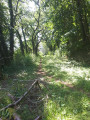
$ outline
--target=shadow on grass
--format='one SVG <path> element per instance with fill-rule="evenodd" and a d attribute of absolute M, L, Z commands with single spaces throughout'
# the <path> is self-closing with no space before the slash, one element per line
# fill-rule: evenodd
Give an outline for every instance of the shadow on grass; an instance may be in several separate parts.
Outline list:
<path fill-rule="evenodd" d="M 73 61 L 72 63 L 71 61 L 67 63 L 68 62 L 58 62 L 58 64 L 54 63 L 54 61 L 51 61 L 51 63 L 46 62 L 44 58 L 43 63 L 43 67 L 45 70 L 48 76 L 51 76 L 55 78 L 52 82 L 52 78 L 50 81 L 53 83 L 51 84 L 49 84 L 47 83 L 50 90 L 48 102 L 44 107 L 44 114 L 45 118 L 42 120 L 69 120 L 67 119 L 76 120 L 89 120 L 90 118 L 90 97 L 86 94 L 84 93 L 90 92 L 90 82 L 85 80 L 84 77 L 78 77 L 79 74 L 73 74 L 75 73 L 69 74 L 69 71 L 61 71 L 61 64 L 67 68 L 69 67 L 75 68 L 73 67 L 82 67 L 83 65 Z M 62 85 L 58 82 L 55 81 L 55 79 L 59 79 L 60 81 L 62 80 L 68 82 L 68 79 L 72 84 L 72 80 L 76 80 L 76 83 L 74 84 L 74 88 L 77 88 L 82 89 L 86 92 L 81 92 L 81 91 L 76 89 L 72 89 L 66 86 L 67 85 Z M 46 93 L 49 92 L 48 90 Z M 78 68 L 80 69 L 82 68 Z M 47 61 L 47 58 L 46 59 Z"/>
<path fill-rule="evenodd" d="M 45 66 L 47 75 L 50 76 L 52 76 L 56 79 L 61 79 L 59 80 L 63 79 L 61 80 L 66 81 L 67 77 L 68 77 L 68 73 L 64 71 L 60 71 L 60 67 L 56 67 L 52 64 L 48 64 L 50 65 Z"/>
<path fill-rule="evenodd" d="M 13 103 L 8 96 L 8 92 L 9 93 L 17 99 L 23 95 L 28 89 L 31 85 L 32 83 L 29 81 L 26 82 L 26 80 L 35 80 L 33 79 L 37 78 L 37 76 L 36 72 L 38 68 L 38 65 L 32 61 L 33 60 L 29 57 L 25 58 L 20 58 L 19 62 L 18 60 L 17 60 L 12 63 L 11 64 L 11 65 L 4 68 L 4 74 L 9 76 L 4 80 L 0 81 L 0 88 L 1 86 L 0 93 L 0 109 L 6 106 L 11 103 Z M 22 112 L 19 114 L 22 114 L 23 118 L 23 120 L 28 120 L 30 117 L 30 120 L 32 120 L 32 116 L 34 120 L 34 118 L 35 118 L 37 114 L 35 116 L 33 113 L 33 116 L 30 110 L 28 110 L 28 108 L 27 104 L 24 104 L 23 107 L 20 112 Z M 2 115 L 3 113 L 3 117 L 9 117 L 7 116 L 8 112 L 6 110 L 5 114 L 3 111 Z M 0 118 L 2 117 L 0 113 Z M 19 80 L 24 80 L 22 81 Z M 4 87 L 4 91 L 3 89 Z"/>
<path fill-rule="evenodd" d="M 49 97 L 48 102 L 44 107 L 44 117 L 46 117 L 42 120 L 56 120 L 61 119 L 61 120 L 65 119 L 65 120 L 69 119 L 74 120 L 89 120 L 90 116 L 90 106 L 89 101 L 90 103 L 90 98 L 88 97 L 84 94 L 77 91 L 73 91 L 69 88 L 60 84 L 56 84 L 52 83 L 54 84 L 48 84 L 49 90 L 50 90 L 49 93 Z"/>
<path fill-rule="evenodd" d="M 43 108 L 44 104 L 42 100 L 41 102 L 40 100 L 41 99 L 44 97 L 43 92 L 44 91 L 42 91 L 34 85 L 33 87 L 27 96 L 20 102 L 18 106 L 14 107 L 17 109 L 10 108 L 6 110 L 1 112 L 0 110 L 0 118 L 2 118 L 2 120 L 6 119 L 11 120 L 12 120 L 12 115 L 15 113 L 19 114 L 22 120 L 33 120 L 38 116 L 40 115 L 41 117 L 44 110 L 44 106 Z M 4 96 L 2 97 L 4 98 L 0 98 L 0 103 L 1 101 L 0 108 L 1 109 L 9 104 L 15 102 L 13 101 L 12 101 L 8 95 Z M 22 88 L 21 90 L 20 86 L 21 88 L 20 84 L 17 84 L 16 83 L 16 88 L 17 86 L 18 85 L 19 89 L 17 91 L 13 91 L 16 92 L 14 98 L 16 99 L 14 99 L 16 102 L 23 94 L 21 91 L 23 90 L 24 93 L 28 90 L 26 90 Z M 29 88 L 31 85 L 29 87 L 29 83 L 28 86 Z M 21 93 L 22 95 L 20 95 Z M 40 102 L 38 102 L 39 100 Z M 24 86 L 25 88 L 25 85 Z"/>
<path fill-rule="evenodd" d="M 90 81 L 89 80 L 85 80 L 85 78 L 81 77 L 77 77 L 77 79 L 78 79 L 76 83 L 74 83 L 74 86 L 75 88 L 83 90 L 85 92 L 89 92 L 90 94 Z"/>
<path fill-rule="evenodd" d="M 58 83 L 53 82 L 52 84 L 46 83 L 48 90 L 44 87 L 42 89 L 42 94 L 45 95 L 41 97 L 45 97 L 46 94 L 48 94 L 48 99 L 45 99 L 39 106 L 34 104 L 30 104 L 30 101 L 26 101 L 29 100 L 29 97 L 32 99 L 34 97 L 33 94 L 34 93 L 30 94 L 32 96 L 27 96 L 27 99 L 23 101 L 21 105 L 20 104 L 20 109 L 18 110 L 18 114 L 20 114 L 22 118 L 22 120 L 33 120 L 39 115 L 43 117 L 43 119 L 41 120 L 59 120 L 57 119 L 65 120 L 69 119 L 74 120 L 89 120 L 90 116 L 90 98 L 86 95 L 82 93 L 71 89 L 65 86 Z M 39 92 L 38 95 L 40 95 Z M 36 91 L 35 92 L 36 94 Z"/>
<path fill-rule="evenodd" d="M 44 102 L 43 101 L 39 102 L 37 102 L 37 101 L 41 100 L 39 99 L 44 97 L 43 94 L 43 89 L 42 91 L 37 89 L 34 87 L 28 95 L 26 99 L 24 99 L 19 110 L 17 111 L 21 116 L 22 120 L 33 120 L 38 116 L 43 116 L 44 108 Z"/>

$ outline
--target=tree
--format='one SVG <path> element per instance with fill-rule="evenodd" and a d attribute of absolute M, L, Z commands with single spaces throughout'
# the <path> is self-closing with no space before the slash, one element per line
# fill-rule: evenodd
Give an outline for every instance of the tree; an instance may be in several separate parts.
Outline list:
<path fill-rule="evenodd" d="M 20 43 L 20 47 L 22 55 L 24 55 L 24 47 L 21 36 L 18 30 L 16 30 L 16 33 Z"/>
<path fill-rule="evenodd" d="M 86 48 L 82 46 L 87 46 L 88 43 L 88 46 L 90 41 L 89 38 L 89 23 L 88 25 L 89 18 L 88 5 L 88 1 L 82 0 L 63 0 L 65 1 L 60 0 L 52 1 L 54 0 L 49 0 L 45 2 L 46 11 L 48 11 L 48 18 L 51 22 L 52 21 L 54 31 L 53 38 L 53 42 L 54 46 L 58 46 L 58 48 L 63 46 L 64 45 L 66 50 L 66 47 L 68 52 L 73 54 L 74 51 L 74 53 L 81 49 L 83 51 L 82 49 L 84 49 Z"/>
<path fill-rule="evenodd" d="M 6 43 L 5 37 L 7 33 L 7 27 L 5 26 L 6 22 L 6 18 L 4 14 L 4 9 L 5 9 L 3 5 L 4 4 L 0 4 L 0 9 L 1 7 L 0 13 L 0 17 L 1 15 L 0 20 L 0 57 L 3 58 L 5 64 L 9 63 L 8 62 L 8 58 L 6 57 L 9 57 L 9 52 L 8 47 Z"/>
<path fill-rule="evenodd" d="M 13 60 L 14 48 L 14 18 L 13 11 L 12 0 L 8 0 L 8 3 L 10 15 L 10 54 L 12 57 Z"/>
<path fill-rule="evenodd" d="M 84 42 L 88 41 L 89 43 L 89 28 L 87 20 L 87 13 L 86 8 L 87 8 L 85 0 L 79 0 L 81 1 L 77 0 L 76 1 L 77 9 L 80 23 L 80 25 L 82 33 L 83 40 Z"/>
<path fill-rule="evenodd" d="M 24 39 L 25 44 L 25 48 L 27 54 L 28 53 L 27 44 L 25 34 L 23 26 L 22 27 L 22 31 Z"/>

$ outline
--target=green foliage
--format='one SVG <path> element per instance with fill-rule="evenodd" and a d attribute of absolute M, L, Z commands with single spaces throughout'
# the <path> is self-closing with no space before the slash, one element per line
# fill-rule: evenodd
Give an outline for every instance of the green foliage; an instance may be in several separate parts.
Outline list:
<path fill-rule="evenodd" d="M 47 17 L 49 22 L 47 22 L 52 24 L 50 25 L 54 27 L 51 27 L 50 29 L 49 24 L 47 24 L 50 32 L 51 29 L 51 33 L 52 37 L 51 38 L 50 36 L 47 42 L 50 49 L 53 42 L 56 51 L 57 47 L 59 47 L 63 50 L 61 51 L 66 51 L 68 56 L 73 57 L 75 55 L 76 58 L 76 53 L 79 57 L 78 53 L 83 53 L 83 51 L 86 51 L 85 55 L 86 54 L 88 54 L 90 46 L 86 44 L 89 44 L 89 33 L 90 31 L 89 24 L 88 24 L 90 20 L 88 15 L 89 11 L 88 10 L 88 6 L 90 6 L 90 5 L 87 0 L 85 1 L 86 0 L 77 1 L 79 0 L 73 1 L 67 0 L 61 1 L 63 0 L 59 0 L 55 1 L 51 0 L 50 1 L 46 1 L 46 5 L 45 3 L 48 12 L 46 13 L 49 13 Z M 52 41 L 52 43 L 50 43 L 50 41 Z M 83 46 L 87 46 L 87 48 L 85 47 Z M 50 38 L 52 39 L 50 40 L 49 40 Z M 53 47 L 52 49 L 54 49 Z M 88 48 L 88 52 L 87 50 Z M 86 36 L 88 37 L 85 37 Z"/>
<path fill-rule="evenodd" d="M 3 97 L 3 92 L 1 90 L 0 94 L 1 98 L 0 99 L 0 109 L 6 106 L 12 102 L 8 96 L 7 95 L 6 96 L 4 91 L 4 96 Z M 7 119 L 11 119 L 14 112 L 15 112 L 14 109 L 9 108 L 9 109 L 2 111 L 0 111 L 0 118 L 4 119 L 2 120 Z"/>
<path fill-rule="evenodd" d="M 15 111 L 14 109 L 9 108 L 6 110 L 1 112 L 0 117 L 4 120 L 8 119 L 12 119 L 13 117 L 13 115 Z"/>
<path fill-rule="evenodd" d="M 77 78 L 79 79 L 76 83 L 76 87 L 79 89 L 83 89 L 84 91 L 89 92 L 90 90 L 90 81 L 89 80 L 90 78 L 86 78 L 86 77 L 84 78 L 88 80 L 84 80 L 83 78 Z M 88 75 L 88 77 L 89 77 L 89 76 Z"/>
<path fill-rule="evenodd" d="M 34 63 L 38 64 L 37 63 L 37 62 L 39 59 L 39 57 L 37 57 L 34 55 L 33 54 L 29 55 L 28 54 L 25 56 L 23 56 L 19 53 L 18 53 L 14 55 L 14 62 L 13 60 L 10 66 L 5 67 L 5 71 L 10 72 L 8 73 L 12 72 L 10 73 L 21 71 L 19 70 L 23 70 L 30 67 L 31 70 L 35 65 Z"/>

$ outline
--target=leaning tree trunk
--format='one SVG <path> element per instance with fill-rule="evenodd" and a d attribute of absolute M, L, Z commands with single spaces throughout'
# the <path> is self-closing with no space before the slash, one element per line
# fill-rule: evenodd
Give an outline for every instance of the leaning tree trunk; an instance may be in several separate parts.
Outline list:
<path fill-rule="evenodd" d="M 10 54 L 12 57 L 13 60 L 14 48 L 14 20 L 13 11 L 12 0 L 8 0 L 8 3 L 10 15 Z"/>
<path fill-rule="evenodd" d="M 21 36 L 18 30 L 16 31 L 17 35 L 18 38 L 20 43 L 20 47 L 22 55 L 24 55 L 24 46 L 22 41 Z"/>
<path fill-rule="evenodd" d="M 22 31 L 25 43 L 25 47 L 26 53 L 28 53 L 27 44 L 25 34 L 23 29 L 23 25 L 22 27 Z"/>

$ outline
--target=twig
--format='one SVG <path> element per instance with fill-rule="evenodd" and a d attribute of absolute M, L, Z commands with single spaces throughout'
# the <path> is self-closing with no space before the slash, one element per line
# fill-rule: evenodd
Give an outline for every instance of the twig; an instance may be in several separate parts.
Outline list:
<path fill-rule="evenodd" d="M 27 90 L 21 98 L 20 96 L 20 99 L 13 103 L 8 105 L 0 110 L 0 112 L 9 108 L 12 108 L 19 104 L 26 96 L 28 94 L 35 84 L 37 84 L 38 80 L 36 80 L 31 86 L 28 90 L 28 92 Z"/>
<path fill-rule="evenodd" d="M 35 120 L 42 120 L 42 116 L 37 116 L 39 117 L 35 118 Z"/>
<path fill-rule="evenodd" d="M 41 91 L 41 88 L 39 84 L 39 80 L 37 83 L 37 85 Z"/>

